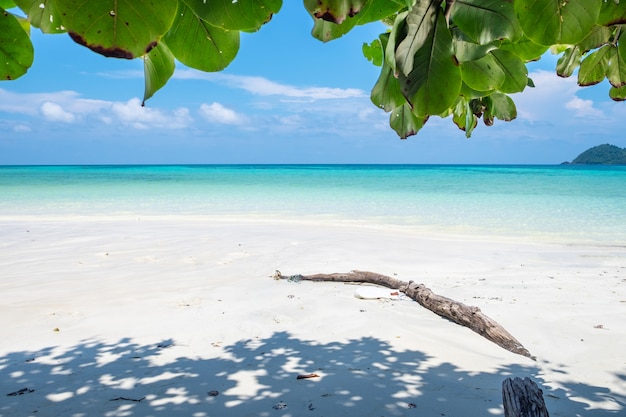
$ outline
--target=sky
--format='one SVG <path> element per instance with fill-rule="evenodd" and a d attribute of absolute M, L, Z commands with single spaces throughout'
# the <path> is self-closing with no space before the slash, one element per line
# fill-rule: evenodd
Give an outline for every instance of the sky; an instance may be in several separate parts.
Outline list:
<path fill-rule="evenodd" d="M 469 139 L 447 118 L 432 117 L 418 134 L 402 141 L 389 126 L 389 115 L 372 104 L 369 95 L 380 71 L 362 56 L 362 45 L 376 39 L 385 28 L 379 23 L 358 27 L 341 38 L 324 44 L 311 36 L 312 20 L 300 2 L 285 1 L 280 12 L 256 33 L 242 34 L 239 54 L 224 72 L 205 73 L 188 68 L 177 62 L 173 79 L 141 108 L 144 86 L 142 61 L 105 58 L 73 42 L 67 34 L 43 35 L 34 27 L 31 33 L 36 59 L 27 74 L 14 81 L 0 81 L 0 165 L 81 164 L 248 164 L 315 163 L 416 164 L 556 164 L 571 160 L 591 146 L 608 143 L 626 148 L 621 122 L 626 119 L 626 104 L 609 100 L 607 83 L 579 89 L 575 76 L 565 79 L 555 76 L 556 57 L 548 54 L 528 67 L 535 86 L 513 96 L 519 115 L 513 122 L 496 121 L 493 127 L 480 124 Z"/>

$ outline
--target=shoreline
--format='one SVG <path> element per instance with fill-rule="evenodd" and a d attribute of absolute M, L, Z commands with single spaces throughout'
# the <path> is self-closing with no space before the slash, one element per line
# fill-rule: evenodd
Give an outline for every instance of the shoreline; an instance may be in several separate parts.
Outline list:
<path fill-rule="evenodd" d="M 537 241 L 529 238 L 424 233 L 420 229 L 380 224 L 342 224 L 312 219 L 274 219 L 245 216 L 189 218 L 185 216 L 144 217 L 142 221 L 112 217 L 69 218 L 0 216 L 3 240 L 0 244 L 0 291 L 4 300 L 0 312 L 4 343 L 0 347 L 0 415 L 68 414 L 129 415 L 326 415 L 502 415 L 500 386 L 505 377 L 528 376 L 541 386 L 550 415 L 610 416 L 626 408 L 626 366 L 622 350 L 626 343 L 626 330 L 621 322 L 626 312 L 626 247 L 577 246 Z M 270 278 L 276 268 L 286 275 L 366 270 L 423 283 L 438 294 L 478 307 L 505 328 L 539 359 L 535 362 L 503 350 L 473 332 L 442 319 L 409 300 L 361 300 L 354 298 L 354 286 L 342 284 L 276 282 Z M 297 374 L 316 373 L 318 378 L 296 380 Z"/>
<path fill-rule="evenodd" d="M 435 239 L 442 238 L 457 240 L 496 240 L 508 242 L 527 242 L 547 244 L 581 246 L 626 248 L 626 243 L 617 237 L 607 239 L 607 236 L 590 236 L 586 234 L 567 234 L 543 231 L 515 231 L 474 226 L 455 226 L 436 224 L 420 224 L 405 222 L 398 218 L 372 217 L 362 217 L 348 218 L 340 215 L 280 213 L 267 213 L 238 212 L 219 214 L 173 214 L 137 213 L 101 214 L 69 213 L 50 215 L 44 215 L 33 213 L 14 215 L 0 214 L 0 226 L 4 223 L 10 224 L 35 222 L 62 223 L 87 222 L 105 223 L 118 222 L 140 222 L 153 223 L 160 222 L 203 223 L 207 222 L 219 224 L 276 224 L 295 225 L 300 224 L 307 227 L 323 224 L 328 227 L 349 228 L 361 228 L 365 230 L 384 230 L 399 233 L 418 234 Z"/>

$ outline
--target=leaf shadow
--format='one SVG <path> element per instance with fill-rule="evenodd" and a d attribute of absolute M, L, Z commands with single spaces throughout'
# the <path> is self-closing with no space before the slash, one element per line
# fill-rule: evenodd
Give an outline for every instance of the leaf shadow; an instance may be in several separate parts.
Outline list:
<path fill-rule="evenodd" d="M 370 416 L 448 416 L 501 414 L 501 383 L 507 377 L 531 377 L 542 387 L 551 416 L 616 416 L 620 411 L 591 408 L 587 404 L 610 396 L 623 411 L 625 399 L 605 388 L 576 384 L 553 390 L 544 386 L 537 367 L 514 364 L 486 372 L 469 372 L 417 350 L 396 350 L 387 342 L 374 337 L 367 337 L 341 342 L 322 343 L 300 339 L 287 332 L 277 332 L 268 337 L 244 340 L 222 347 L 216 358 L 199 355 L 169 339 L 153 344 L 141 344 L 127 338 L 114 342 L 87 340 L 70 347 L 53 346 L 35 351 L 12 352 L 0 358 L 0 416 L 68 416 L 77 417 L 94 415 L 115 416 L 195 416 L 309 416 L 313 417 L 347 415 Z M 318 377 L 297 380 L 298 374 L 316 373 Z M 571 401 L 573 394 L 587 401 Z"/>

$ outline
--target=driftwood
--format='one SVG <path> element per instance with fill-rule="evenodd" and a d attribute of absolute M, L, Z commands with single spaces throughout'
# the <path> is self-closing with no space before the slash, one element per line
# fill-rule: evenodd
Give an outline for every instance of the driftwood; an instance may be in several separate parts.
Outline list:
<path fill-rule="evenodd" d="M 528 350 L 499 324 L 481 312 L 479 308 L 467 305 L 436 294 L 422 284 L 417 284 L 412 281 L 407 282 L 387 276 L 367 271 L 352 271 L 348 273 L 340 273 L 284 276 L 277 270 L 273 278 L 280 279 L 364 283 L 380 285 L 392 289 L 397 289 L 404 293 L 424 307 L 440 316 L 470 329 L 507 350 L 511 352 L 525 356 L 535 360 Z"/>
<path fill-rule="evenodd" d="M 507 378 L 502 385 L 502 389 L 504 412 L 505 417 L 550 417 L 546 408 L 541 389 L 537 386 L 535 382 L 528 378 L 522 379 L 517 377 L 513 379 Z"/>

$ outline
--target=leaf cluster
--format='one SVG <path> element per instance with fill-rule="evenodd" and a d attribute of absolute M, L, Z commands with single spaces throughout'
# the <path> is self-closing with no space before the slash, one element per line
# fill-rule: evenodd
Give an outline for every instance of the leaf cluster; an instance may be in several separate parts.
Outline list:
<path fill-rule="evenodd" d="M 51 34 L 67 32 L 74 41 L 104 56 L 128 59 L 141 58 L 144 62 L 145 83 L 144 102 L 165 85 L 174 72 L 176 60 L 192 68 L 209 72 L 223 70 L 236 56 L 239 50 L 240 32 L 255 32 L 273 16 L 282 7 L 282 0 L 167 0 L 155 2 L 151 0 L 0 0 L 4 20 L 0 20 L 0 44 L 12 47 L 0 49 L 0 61 L 7 61 L 6 69 L 0 66 L 0 76 L 4 79 L 15 79 L 24 74 L 32 63 L 34 53 L 26 30 L 30 24 L 43 32 Z M 27 21 L 5 10 L 18 6 L 27 16 Z"/>
<path fill-rule="evenodd" d="M 624 100 L 626 92 L 625 42 L 620 42 L 626 9 L 626 1 L 564 0 L 411 0 L 398 9 L 389 31 L 364 47 L 364 54 L 375 64 L 381 66 L 381 72 L 370 96 L 374 104 L 390 113 L 390 125 L 402 139 L 417 133 L 432 116 L 449 117 L 469 138 L 481 118 L 486 126 L 491 126 L 495 119 L 510 121 L 518 115 L 511 95 L 534 85 L 528 74 L 526 63 L 539 59 L 549 49 L 561 55 L 557 68 L 558 76 L 569 77 L 578 69 L 578 81 L 581 86 L 596 84 L 608 77 L 611 84 L 610 97 L 616 100 Z"/>
<path fill-rule="evenodd" d="M 511 95 L 533 86 L 526 64 L 539 59 L 549 49 L 560 55 L 556 70 L 558 76 L 569 77 L 576 72 L 580 86 L 597 84 L 606 78 L 611 84 L 609 96 L 616 101 L 626 100 L 626 42 L 622 42 L 622 26 L 626 21 L 626 0 L 304 0 L 304 6 L 313 19 L 312 36 L 324 42 L 339 38 L 358 25 L 381 21 L 389 28 L 372 42 L 362 46 L 365 57 L 380 68 L 380 74 L 371 92 L 372 103 L 390 114 L 390 125 L 402 139 L 416 134 L 432 116 L 449 117 L 469 138 L 481 119 L 489 127 L 497 120 L 512 121 L 518 115 Z M 281 10 L 282 0 L 55 0 L 0 0 L 0 79 L 10 80 L 22 76 L 33 63 L 33 48 L 29 38 L 30 25 L 50 34 L 67 32 L 76 42 L 106 56 L 129 59 L 143 58 L 145 78 L 144 102 L 165 85 L 174 72 L 176 60 L 190 67 L 205 71 L 221 71 L 237 56 L 240 33 L 257 31 Z M 17 6 L 26 15 L 26 19 L 9 12 Z"/>

